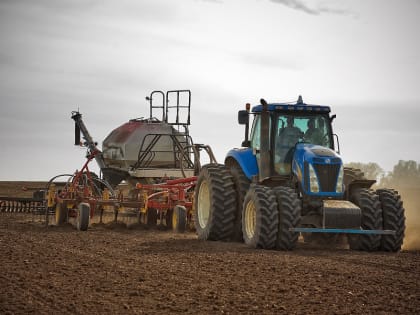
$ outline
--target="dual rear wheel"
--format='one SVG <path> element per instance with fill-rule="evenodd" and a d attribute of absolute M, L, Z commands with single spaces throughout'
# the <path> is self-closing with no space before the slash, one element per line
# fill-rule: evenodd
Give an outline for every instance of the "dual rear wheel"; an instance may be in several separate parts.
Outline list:
<path fill-rule="evenodd" d="M 300 203 L 294 190 L 288 187 L 278 187 L 274 189 L 256 185 L 252 185 L 244 199 L 242 220 L 243 232 L 243 236 L 245 243 L 251 247 L 256 248 L 287 250 L 291 250 L 295 248 L 298 239 L 299 233 L 290 230 L 299 225 L 300 217 Z"/>
<path fill-rule="evenodd" d="M 194 200 L 194 213 L 196 230 L 199 239 L 210 240 L 223 240 L 228 241 L 237 240 L 237 232 L 238 208 L 241 209 L 240 218 L 242 234 L 242 238 L 247 245 L 254 248 L 289 250 L 295 248 L 299 234 L 289 230 L 299 224 L 300 214 L 300 204 L 296 194 L 291 188 L 281 187 L 274 189 L 258 185 L 251 185 L 244 197 L 238 197 L 238 191 L 237 182 L 242 183 L 244 188 L 248 183 L 236 180 L 232 173 L 223 165 L 213 165 L 204 166 L 198 178 Z M 243 200 L 242 204 L 238 205 L 238 200 Z"/>
<path fill-rule="evenodd" d="M 381 235 L 377 234 L 365 235 L 355 235 L 349 236 L 349 247 L 352 249 L 366 251 L 383 251 L 396 252 L 402 249 L 405 227 L 405 218 L 403 205 L 400 196 L 397 191 L 390 189 L 379 189 L 376 191 L 369 189 L 358 189 L 351 198 L 351 201 L 360 207 L 362 212 L 361 227 L 365 230 L 392 230 L 396 233 Z"/>

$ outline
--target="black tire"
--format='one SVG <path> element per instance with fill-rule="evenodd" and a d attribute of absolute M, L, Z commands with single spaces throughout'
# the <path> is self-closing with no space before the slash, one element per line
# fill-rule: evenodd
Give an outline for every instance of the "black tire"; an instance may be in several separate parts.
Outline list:
<path fill-rule="evenodd" d="M 78 206 L 77 216 L 76 221 L 76 226 L 77 230 L 81 231 L 85 231 L 88 229 L 90 217 L 90 205 L 87 203 L 80 203 Z"/>
<path fill-rule="evenodd" d="M 256 185 L 252 185 L 248 191 L 244 199 L 243 212 L 242 217 L 243 237 L 244 241 L 248 246 L 253 248 L 274 249 L 276 245 L 278 225 L 279 219 L 275 195 L 271 189 L 267 187 Z"/>
<path fill-rule="evenodd" d="M 400 196 L 397 191 L 390 189 L 380 189 L 375 192 L 378 194 L 382 209 L 383 227 L 384 230 L 395 230 L 395 235 L 382 235 L 381 241 L 381 245 L 380 249 L 384 251 L 395 252 L 400 250 L 403 243 L 404 236 L 405 230 L 405 217 L 404 212 L 403 203 Z"/>
<path fill-rule="evenodd" d="M 242 210 L 245 196 L 250 186 L 250 180 L 246 177 L 244 173 L 237 163 L 232 164 L 234 165 L 229 166 L 229 170 L 233 178 L 234 185 L 235 189 L 236 199 L 236 205 L 235 220 L 233 230 L 233 234 L 232 238 L 234 241 L 243 242 L 242 223 Z"/>
<path fill-rule="evenodd" d="M 299 226 L 301 217 L 301 204 L 296 193 L 292 188 L 286 187 L 276 187 L 274 190 L 278 207 L 279 220 L 276 245 L 276 248 L 282 250 L 291 250 L 295 248 L 298 240 L 299 234 L 298 232 L 289 231 L 290 228 L 294 228 Z"/>
<path fill-rule="evenodd" d="M 149 208 L 147 209 L 146 218 L 146 222 L 147 226 L 151 227 L 155 227 L 157 224 L 158 214 L 157 209 L 153 208 Z"/>
<path fill-rule="evenodd" d="M 362 215 L 361 220 L 361 227 L 365 230 L 382 230 L 382 213 L 381 206 L 378 195 L 372 189 L 357 189 L 351 198 L 351 201 L 360 207 Z M 356 234 L 349 236 L 349 244 L 351 249 L 366 251 L 375 251 L 380 249 L 381 241 L 381 235 L 375 234 L 368 234 L 364 235 Z"/>
<path fill-rule="evenodd" d="M 235 216 L 236 203 L 235 202 L 235 191 L 232 177 L 227 169 L 224 165 L 212 164 L 203 166 L 198 177 L 197 183 L 194 194 L 194 221 L 198 238 L 205 240 L 230 240 L 232 236 Z"/>
<path fill-rule="evenodd" d="M 173 226 L 172 221 L 173 209 L 168 209 L 166 212 L 165 216 L 165 220 L 166 226 L 168 229 L 172 229 Z"/>
<path fill-rule="evenodd" d="M 55 221 L 57 226 L 60 226 L 67 222 L 67 208 L 65 204 L 63 203 L 58 203 L 56 204 L 55 213 Z"/>
<path fill-rule="evenodd" d="M 178 205 L 174 207 L 172 218 L 172 226 L 174 231 L 178 233 L 184 233 L 186 229 L 187 219 L 187 211 L 185 207 L 183 206 Z"/>

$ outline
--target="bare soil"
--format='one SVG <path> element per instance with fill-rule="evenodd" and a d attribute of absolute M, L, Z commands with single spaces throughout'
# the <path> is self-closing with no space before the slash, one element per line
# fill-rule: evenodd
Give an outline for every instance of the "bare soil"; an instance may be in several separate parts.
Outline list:
<path fill-rule="evenodd" d="M 177 314 L 310 314 L 314 313 L 329 314 L 420 314 L 420 251 L 403 251 L 399 253 L 367 252 L 312 247 L 302 244 L 292 252 L 271 251 L 250 249 L 241 243 L 207 242 L 198 240 L 194 233 L 176 234 L 172 232 L 140 227 L 129 229 L 122 224 L 93 225 L 87 232 L 78 232 L 70 224 L 63 227 L 49 226 L 27 214 L 0 213 L 0 314 Z"/>

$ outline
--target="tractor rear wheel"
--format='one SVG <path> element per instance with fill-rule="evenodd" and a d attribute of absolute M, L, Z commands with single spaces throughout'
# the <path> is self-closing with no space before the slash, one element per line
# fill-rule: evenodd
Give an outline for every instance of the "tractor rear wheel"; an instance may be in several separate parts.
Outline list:
<path fill-rule="evenodd" d="M 208 240 L 229 240 L 232 236 L 235 217 L 235 208 L 236 210 L 234 185 L 232 177 L 227 169 L 224 165 L 213 164 L 203 166 L 198 177 L 197 183 L 194 194 L 194 220 L 197 233 L 199 239 Z"/>
<path fill-rule="evenodd" d="M 383 225 L 384 230 L 393 230 L 396 232 L 395 235 L 382 235 L 381 244 L 381 250 L 385 251 L 396 252 L 400 250 L 403 242 L 404 237 L 405 225 L 405 218 L 403 204 L 400 196 L 397 191 L 390 189 L 380 189 L 375 192 L 378 194 L 382 209 Z"/>
<path fill-rule="evenodd" d="M 67 208 L 65 204 L 63 203 L 58 203 L 56 204 L 55 213 L 55 221 L 57 226 L 63 225 L 67 220 Z"/>
<path fill-rule="evenodd" d="M 298 226 L 300 222 L 301 210 L 300 202 L 295 191 L 291 188 L 287 187 L 277 187 L 273 190 L 276 197 L 278 208 L 279 218 L 279 222 L 277 235 L 276 248 L 282 250 L 291 250 L 295 248 L 299 237 L 299 233 L 290 231 L 289 228 L 294 228 Z"/>
<path fill-rule="evenodd" d="M 276 247 L 276 243 L 278 226 L 278 213 L 276 200 L 272 190 L 267 187 L 255 185 L 252 185 L 248 191 L 244 199 L 242 218 L 242 226 L 244 242 L 249 246 L 253 248 L 273 249 Z"/>
<path fill-rule="evenodd" d="M 180 205 L 178 205 L 174 207 L 174 208 L 172 216 L 172 226 L 174 231 L 180 233 L 181 233 L 185 232 L 187 220 L 187 211 L 185 207 Z"/>
<path fill-rule="evenodd" d="M 236 163 L 229 167 L 230 172 L 233 178 L 235 188 L 236 198 L 236 204 L 235 221 L 233 231 L 233 241 L 243 242 L 242 223 L 242 211 L 244 199 L 250 185 L 250 180 L 246 177 L 240 166 Z"/>
<path fill-rule="evenodd" d="M 378 230 L 382 229 L 382 213 L 381 206 L 378 195 L 373 190 L 367 189 L 357 189 L 351 197 L 351 201 L 360 207 L 362 215 L 361 216 L 361 227 L 365 230 Z M 381 244 L 381 235 L 373 234 L 369 234 L 363 235 L 357 234 L 349 237 L 349 245 L 351 249 L 366 251 L 374 251 L 379 249 Z"/>
<path fill-rule="evenodd" d="M 77 214 L 76 223 L 77 230 L 81 231 L 85 231 L 88 229 L 90 217 L 90 205 L 87 203 L 80 203 L 78 206 Z"/>

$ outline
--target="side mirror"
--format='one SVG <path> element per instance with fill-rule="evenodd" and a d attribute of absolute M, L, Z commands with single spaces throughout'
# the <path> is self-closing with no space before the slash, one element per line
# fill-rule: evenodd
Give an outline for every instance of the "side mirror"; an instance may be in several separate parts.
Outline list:
<path fill-rule="evenodd" d="M 239 112 L 238 110 L 238 123 L 241 125 L 247 125 L 249 122 L 249 115 L 248 111 L 244 110 L 240 110 Z"/>
<path fill-rule="evenodd" d="M 332 115 L 329 119 L 330 119 L 330 122 L 331 124 L 336 117 L 336 114 Z"/>
<path fill-rule="evenodd" d="M 251 142 L 248 140 L 244 140 L 241 145 L 243 147 L 250 147 L 251 146 Z"/>

